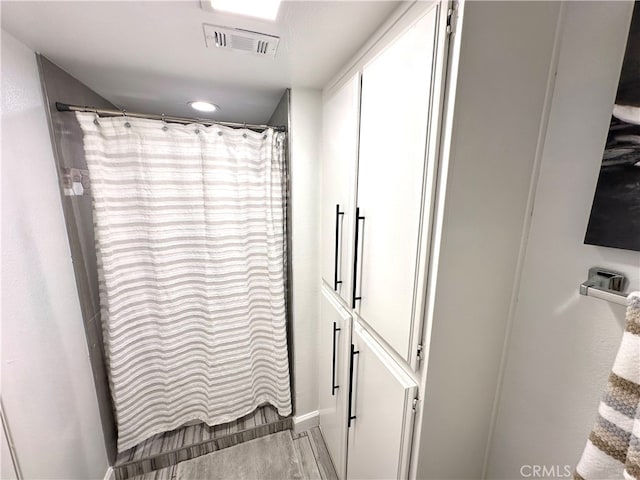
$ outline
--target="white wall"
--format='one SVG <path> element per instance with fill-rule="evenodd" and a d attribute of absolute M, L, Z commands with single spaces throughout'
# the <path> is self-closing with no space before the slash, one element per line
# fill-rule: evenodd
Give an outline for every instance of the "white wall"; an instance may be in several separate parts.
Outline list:
<path fill-rule="evenodd" d="M 2 31 L 2 169 L 1 173 L 2 225 L 1 245 L 2 271 L 2 317 L 1 376 L 2 398 L 22 472 L 27 479 L 102 479 L 107 469 L 106 455 L 92 376 L 60 198 L 57 178 L 34 53 L 10 35 Z"/>
<path fill-rule="evenodd" d="M 503 385 L 488 466 L 487 479 L 521 479 L 520 467 L 527 464 L 575 466 L 596 416 L 598 404 L 618 347 L 624 323 L 624 307 L 578 295 L 578 285 L 586 279 L 589 267 L 601 266 L 624 272 L 631 278 L 635 289 L 640 288 L 640 253 L 585 245 L 583 241 L 601 161 L 625 47 L 633 2 L 567 2 L 554 92 L 518 302 L 513 322 Z"/>
<path fill-rule="evenodd" d="M 557 2 L 492 2 L 470 1 L 464 4 L 463 19 L 455 26 L 454 51 L 459 47 L 459 66 L 451 128 L 450 155 L 444 152 L 441 172 L 445 172 L 449 160 L 444 200 L 439 199 L 438 218 L 442 220 L 439 248 L 432 260 L 440 259 L 436 271 L 431 273 L 430 294 L 434 294 L 433 311 L 427 319 L 428 346 L 423 408 L 419 415 L 416 475 L 418 479 L 481 479 L 488 439 L 505 334 L 521 249 L 529 192 L 548 95 L 559 7 Z M 455 80 L 455 70 L 449 78 Z"/>
<path fill-rule="evenodd" d="M 17 479 L 17 474 L 14 467 L 12 459 L 9 445 L 8 440 L 5 434 L 4 427 L 0 431 L 1 442 L 0 453 L 0 478 L 3 480 L 13 480 Z"/>
<path fill-rule="evenodd" d="M 290 157 L 292 226 L 292 293 L 294 360 L 294 378 L 296 409 L 296 417 L 317 411 L 317 356 L 316 335 L 319 310 L 320 281 L 319 262 L 319 180 L 320 176 L 319 161 L 319 153 L 321 134 L 321 92 L 314 89 L 292 88 L 290 101 L 291 117 L 290 133 L 291 137 L 291 153 Z"/>

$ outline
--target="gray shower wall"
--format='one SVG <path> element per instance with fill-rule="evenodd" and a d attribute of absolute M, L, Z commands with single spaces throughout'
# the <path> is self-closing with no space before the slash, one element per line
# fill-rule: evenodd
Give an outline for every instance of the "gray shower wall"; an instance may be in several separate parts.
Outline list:
<path fill-rule="evenodd" d="M 96 253 L 95 248 L 91 194 L 87 192 L 81 196 L 64 196 L 62 182 L 63 169 L 70 168 L 87 169 L 83 146 L 82 133 L 74 114 L 69 112 L 58 112 L 54 103 L 59 102 L 103 108 L 117 108 L 95 92 L 44 57 L 38 54 L 37 59 L 44 99 L 47 105 L 47 117 L 55 161 L 58 173 L 61 197 L 78 293 L 103 431 L 107 456 L 110 466 L 115 462 L 117 451 L 117 430 L 106 368 L 101 324 Z"/>

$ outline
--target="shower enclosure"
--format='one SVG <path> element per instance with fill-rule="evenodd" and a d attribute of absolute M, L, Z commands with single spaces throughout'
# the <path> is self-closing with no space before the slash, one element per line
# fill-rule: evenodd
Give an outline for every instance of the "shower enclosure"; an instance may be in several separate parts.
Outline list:
<path fill-rule="evenodd" d="M 121 298 L 125 303 L 118 305 L 104 301 L 109 289 L 108 282 L 99 284 L 98 278 L 109 279 L 108 275 L 99 276 L 98 264 L 105 273 L 106 267 L 110 261 L 103 255 L 96 256 L 95 240 L 100 241 L 100 234 L 96 240 L 94 234 L 94 222 L 99 233 L 102 220 L 103 231 L 108 232 L 112 230 L 99 215 L 95 215 L 91 203 L 91 194 L 96 195 L 99 190 L 106 187 L 92 177 L 93 183 L 87 182 L 87 165 L 81 128 L 73 113 L 57 111 L 55 103 L 59 101 L 88 105 L 104 109 L 114 109 L 112 105 L 42 56 L 38 57 L 44 95 L 49 107 L 49 122 L 54 153 L 61 178 L 62 199 L 73 258 L 74 267 L 89 349 L 105 438 L 109 460 L 113 464 L 117 478 L 126 478 L 131 475 L 142 473 L 166 464 L 199 455 L 243 441 L 287 428 L 292 426 L 290 400 L 290 380 L 287 374 L 291 362 L 287 355 L 287 334 L 284 327 L 288 320 L 288 312 L 284 305 L 288 303 L 288 291 L 283 274 L 288 263 L 284 256 L 278 260 L 282 265 L 280 269 L 282 292 L 276 292 L 279 304 L 278 316 L 280 323 L 280 332 L 277 336 L 278 348 L 272 349 L 278 352 L 278 381 L 278 387 L 274 389 L 266 388 L 277 393 L 265 395 L 264 385 L 257 389 L 262 392 L 254 395 L 253 401 L 246 401 L 241 405 L 242 396 L 247 396 L 247 390 L 243 387 L 232 390 L 226 401 L 227 408 L 214 408 L 215 412 L 226 411 L 222 414 L 205 415 L 202 411 L 196 415 L 193 408 L 190 415 L 184 416 L 177 415 L 168 421 L 166 412 L 161 415 L 164 419 L 156 422 L 155 429 L 148 417 L 143 420 L 145 414 L 150 415 L 149 405 L 143 405 L 150 397 L 139 391 L 140 396 L 136 399 L 137 394 L 130 393 L 138 386 L 145 385 L 152 389 L 153 367 L 145 372 L 132 363 L 130 353 L 135 352 L 141 353 L 145 351 L 153 357 L 152 349 L 169 351 L 171 347 L 166 348 L 172 334 L 167 331 L 155 331 L 156 339 L 163 337 L 162 341 L 154 344 L 153 335 L 147 338 L 147 351 L 144 343 L 134 336 L 120 344 L 116 349 L 128 360 L 117 364 L 122 368 L 124 383 L 123 397 L 111 395 L 116 391 L 109 388 L 108 362 L 115 350 L 111 348 L 127 337 L 126 333 L 110 331 L 101 321 L 101 308 L 100 295 L 103 296 L 102 309 L 103 317 L 106 312 L 105 306 L 109 305 L 123 312 L 133 309 L 134 313 L 138 307 L 127 307 L 127 296 L 134 303 L 142 300 L 141 293 L 130 291 Z M 183 135 L 183 140 L 190 141 L 195 146 L 205 143 L 209 133 L 219 139 L 223 126 L 214 131 L 209 127 L 201 127 L 202 133 L 191 132 L 185 136 L 186 126 L 172 123 L 167 125 L 160 122 L 159 133 L 168 135 L 169 131 L 161 128 L 169 126 L 173 132 Z M 155 371 L 156 377 L 155 386 L 164 383 L 163 400 L 158 399 L 157 405 L 162 405 L 169 397 L 173 399 L 183 394 L 189 397 L 189 392 L 182 392 L 179 388 L 172 393 L 166 387 L 168 370 L 178 371 L 190 362 L 167 362 L 173 366 L 165 364 L 160 370 Z M 244 135 L 236 130 L 224 128 L 224 138 L 227 142 L 234 137 L 250 142 L 256 140 L 264 141 L 263 136 L 271 134 L 285 148 L 285 141 L 280 137 L 284 134 L 273 132 L 258 133 L 245 130 Z M 281 154 L 279 167 L 282 173 L 279 181 L 282 188 L 281 196 L 278 200 L 282 214 L 280 221 L 284 230 L 286 223 L 288 207 L 286 203 L 287 184 L 286 165 L 286 156 Z M 191 235 L 189 228 L 197 228 L 192 225 L 179 225 L 180 221 L 194 222 L 196 217 L 206 212 L 204 199 L 197 214 L 190 206 L 191 219 L 182 212 L 176 212 L 176 231 L 183 230 L 182 237 L 195 239 L 198 235 Z M 174 292 L 173 300 L 166 295 L 172 295 L 167 288 L 173 284 L 164 285 L 146 286 L 146 290 L 153 289 L 163 294 L 158 298 L 166 305 L 176 305 L 174 300 L 185 303 L 178 297 L 184 293 L 184 284 L 181 291 Z M 149 121 L 133 119 L 111 118 L 101 118 L 97 120 L 103 126 L 110 122 L 120 123 L 120 127 L 127 130 L 128 134 L 141 124 L 147 125 Z M 122 452 L 118 455 L 116 446 L 118 433 L 116 427 L 116 418 L 122 419 L 129 418 L 133 420 L 126 440 L 119 442 Z M 205 310 L 213 303 L 210 299 L 216 296 L 219 289 L 207 290 L 213 280 L 207 281 L 204 274 L 205 279 L 196 295 L 202 297 L 195 303 L 202 302 L 209 303 Z M 251 378 L 255 379 L 255 371 L 251 374 L 251 368 L 247 368 L 246 359 L 252 357 L 235 346 L 230 350 L 237 351 L 237 358 L 245 362 L 244 372 L 249 374 L 245 376 L 244 386 L 251 384 L 247 379 Z M 147 251 L 147 261 L 158 258 L 152 242 L 146 245 L 130 245 L 130 251 Z M 172 430 L 186 422 L 197 419 L 207 421 L 211 426 L 215 423 L 218 427 L 208 426 L 204 424 L 189 425 L 177 430 Z M 193 387 L 192 382 L 186 381 L 190 368 L 186 367 L 176 378 L 176 385 L 179 385 L 178 377 L 182 375 L 183 385 Z M 121 221 L 130 222 L 132 218 L 130 210 L 127 214 L 123 211 L 134 207 L 131 203 L 123 206 Z M 143 332 L 149 332 L 148 325 L 131 326 L 128 322 L 125 330 Z M 87 127 L 98 129 L 94 113 L 85 118 Z M 286 234 L 278 240 L 278 247 L 285 256 L 287 239 Z M 209 225 L 209 232 L 215 235 L 218 230 L 205 215 L 203 225 Z M 110 211 L 111 204 L 102 204 L 98 201 L 95 206 L 96 211 Z M 115 181 L 112 192 L 127 190 L 132 186 L 117 185 Z M 183 251 L 197 252 L 197 245 L 183 245 Z M 210 257 L 215 256 L 215 247 L 208 252 L 199 249 L 200 254 Z M 254 335 L 258 345 L 264 329 L 258 328 Z M 217 349 L 216 340 L 208 346 L 210 354 L 214 354 Z M 266 402 L 276 403 L 282 416 L 273 408 L 263 405 Z M 193 351 L 188 341 L 182 341 L 183 350 Z M 204 386 L 207 368 L 203 367 L 200 382 Z M 122 195 L 123 199 L 141 198 L 139 192 L 135 195 Z M 197 332 L 192 329 L 191 338 L 201 337 L 204 331 Z M 198 320 L 192 319 L 192 328 L 197 322 L 204 326 L 206 322 L 202 318 Z M 184 336 L 179 327 L 172 345 L 175 347 L 177 337 Z M 194 180 L 178 180 L 174 171 L 170 176 L 177 183 Z M 130 409 L 133 404 L 142 405 L 137 413 Z M 132 404 L 118 404 L 121 399 L 133 400 Z M 193 257 L 186 263 L 198 264 L 200 259 Z M 185 352 L 183 357 L 184 361 L 199 355 L 190 355 Z M 117 175 L 127 176 L 120 164 Z M 217 363 L 210 357 L 203 362 L 210 365 Z M 146 465 L 143 456 L 151 454 L 156 456 L 152 459 L 146 459 Z M 240 338 L 239 343 L 250 344 L 252 341 Z M 151 437 L 136 447 L 136 441 Z M 217 179 L 220 175 L 219 171 L 210 175 Z M 130 318 L 140 318 L 139 311 Z M 202 397 L 213 398 L 213 395 L 203 394 Z M 199 184 L 202 193 L 203 183 L 200 178 Z M 274 193 L 273 184 L 267 190 Z M 116 277 L 122 280 L 122 274 L 116 273 Z M 118 341 L 114 343 L 112 337 L 114 333 Z M 119 411 L 128 413 L 116 417 Z M 236 337 L 244 337 L 237 330 Z M 135 425 L 136 419 L 141 420 L 140 425 Z M 158 277 L 155 269 L 152 277 Z M 257 411 L 252 409 L 256 406 L 261 406 Z M 125 123 L 135 126 L 126 128 Z M 167 441 L 168 437 L 174 438 L 172 442 Z M 201 315 L 207 316 L 207 312 L 200 312 Z M 135 344 L 135 349 L 126 350 Z M 116 364 L 111 362 L 111 371 Z M 264 366 L 256 369 L 265 371 Z M 171 267 L 166 267 L 165 271 L 170 271 Z M 263 205 L 276 205 L 263 202 Z M 125 344 L 124 351 L 119 347 Z M 116 158 L 115 163 L 122 162 Z M 275 271 L 276 267 L 272 266 L 271 270 Z M 109 346 L 105 352 L 105 344 Z M 117 265 L 117 259 L 112 265 Z M 121 437 L 124 432 L 121 427 Z M 112 375 L 111 380 L 117 377 Z M 168 434 L 162 431 L 169 430 Z"/>

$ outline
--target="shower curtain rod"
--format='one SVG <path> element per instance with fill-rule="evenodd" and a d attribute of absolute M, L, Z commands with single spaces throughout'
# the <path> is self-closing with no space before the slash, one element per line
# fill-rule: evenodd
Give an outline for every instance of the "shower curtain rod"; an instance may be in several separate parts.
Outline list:
<path fill-rule="evenodd" d="M 109 109 L 101 109 L 93 107 L 66 104 L 61 102 L 56 102 L 56 109 L 61 112 L 86 112 L 95 113 L 101 115 L 120 116 L 124 116 L 132 118 L 139 118 L 161 120 L 168 122 L 189 124 L 192 123 L 198 123 L 208 125 L 221 125 L 236 128 L 263 129 L 271 128 L 277 131 L 286 131 L 286 126 L 273 126 L 262 124 L 257 124 L 239 123 L 216 121 L 208 119 L 204 119 L 195 117 L 179 117 L 153 114 L 133 113 L 125 110 Z"/>

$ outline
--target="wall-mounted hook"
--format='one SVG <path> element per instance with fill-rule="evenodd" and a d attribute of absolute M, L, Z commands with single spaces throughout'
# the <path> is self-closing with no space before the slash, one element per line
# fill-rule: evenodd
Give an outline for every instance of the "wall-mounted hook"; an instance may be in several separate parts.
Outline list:
<path fill-rule="evenodd" d="M 122 112 L 123 118 L 127 120 L 123 125 L 127 128 L 130 128 L 131 126 L 130 122 L 128 120 L 129 120 L 126 114 L 126 110 L 124 109 L 122 109 Z"/>

